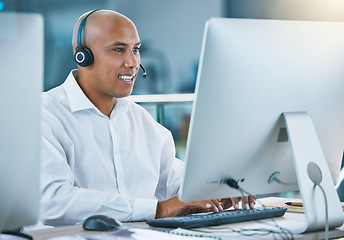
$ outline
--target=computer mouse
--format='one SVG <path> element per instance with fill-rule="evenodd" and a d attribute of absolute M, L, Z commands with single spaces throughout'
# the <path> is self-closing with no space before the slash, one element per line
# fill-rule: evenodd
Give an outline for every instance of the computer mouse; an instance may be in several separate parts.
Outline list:
<path fill-rule="evenodd" d="M 86 230 L 97 231 L 106 231 L 114 229 L 119 227 L 123 224 L 119 221 L 104 215 L 94 215 L 89 217 L 84 221 L 83 226 L 83 228 Z"/>

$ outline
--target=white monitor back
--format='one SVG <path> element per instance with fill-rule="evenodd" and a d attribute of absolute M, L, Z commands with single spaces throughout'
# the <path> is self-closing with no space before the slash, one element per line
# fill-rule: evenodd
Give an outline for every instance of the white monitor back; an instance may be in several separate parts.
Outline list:
<path fill-rule="evenodd" d="M 183 201 L 240 196 L 240 192 L 221 183 L 222 179 L 232 178 L 239 182 L 240 186 L 251 194 L 264 194 L 297 190 L 298 188 L 290 145 L 287 141 L 278 141 L 279 135 L 282 139 L 287 135 L 280 131 L 284 124 L 281 113 L 306 111 L 311 117 L 329 166 L 334 182 L 337 178 L 344 147 L 344 22 L 315 22 L 239 19 L 209 19 L 205 28 L 196 89 L 196 97 L 191 118 L 186 153 L 186 170 L 180 194 Z M 279 178 L 283 183 L 267 183 L 274 172 L 279 172 Z"/>
<path fill-rule="evenodd" d="M 43 50 L 44 46 L 43 29 L 43 18 L 37 14 L 30 14 L 6 12 L 0 12 L 0 103 L 1 107 L 0 130 L 0 230 L 14 228 L 35 223 L 38 219 L 39 209 L 39 187 L 40 133 L 40 95 L 42 91 L 43 79 Z"/>

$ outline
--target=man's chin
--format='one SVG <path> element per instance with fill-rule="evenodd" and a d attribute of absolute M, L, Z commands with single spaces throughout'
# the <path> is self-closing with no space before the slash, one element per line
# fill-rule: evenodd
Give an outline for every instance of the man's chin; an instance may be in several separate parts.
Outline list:
<path fill-rule="evenodd" d="M 117 98 L 122 98 L 130 96 L 132 93 L 132 91 L 131 91 L 127 93 L 119 94 L 115 97 Z"/>

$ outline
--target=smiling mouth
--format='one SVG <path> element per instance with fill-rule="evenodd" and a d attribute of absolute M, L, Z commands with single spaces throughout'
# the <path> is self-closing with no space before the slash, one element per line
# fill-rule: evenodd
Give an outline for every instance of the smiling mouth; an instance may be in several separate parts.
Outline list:
<path fill-rule="evenodd" d="M 134 78 L 134 75 L 128 76 L 130 75 L 121 75 L 117 77 L 126 83 L 132 83 Z"/>

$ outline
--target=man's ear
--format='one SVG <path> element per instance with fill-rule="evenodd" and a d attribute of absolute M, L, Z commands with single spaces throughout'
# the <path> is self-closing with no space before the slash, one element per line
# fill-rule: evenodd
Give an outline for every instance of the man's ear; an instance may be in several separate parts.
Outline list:
<path fill-rule="evenodd" d="M 75 54 L 78 50 L 78 46 L 76 44 L 73 48 L 73 55 L 75 55 Z"/>

